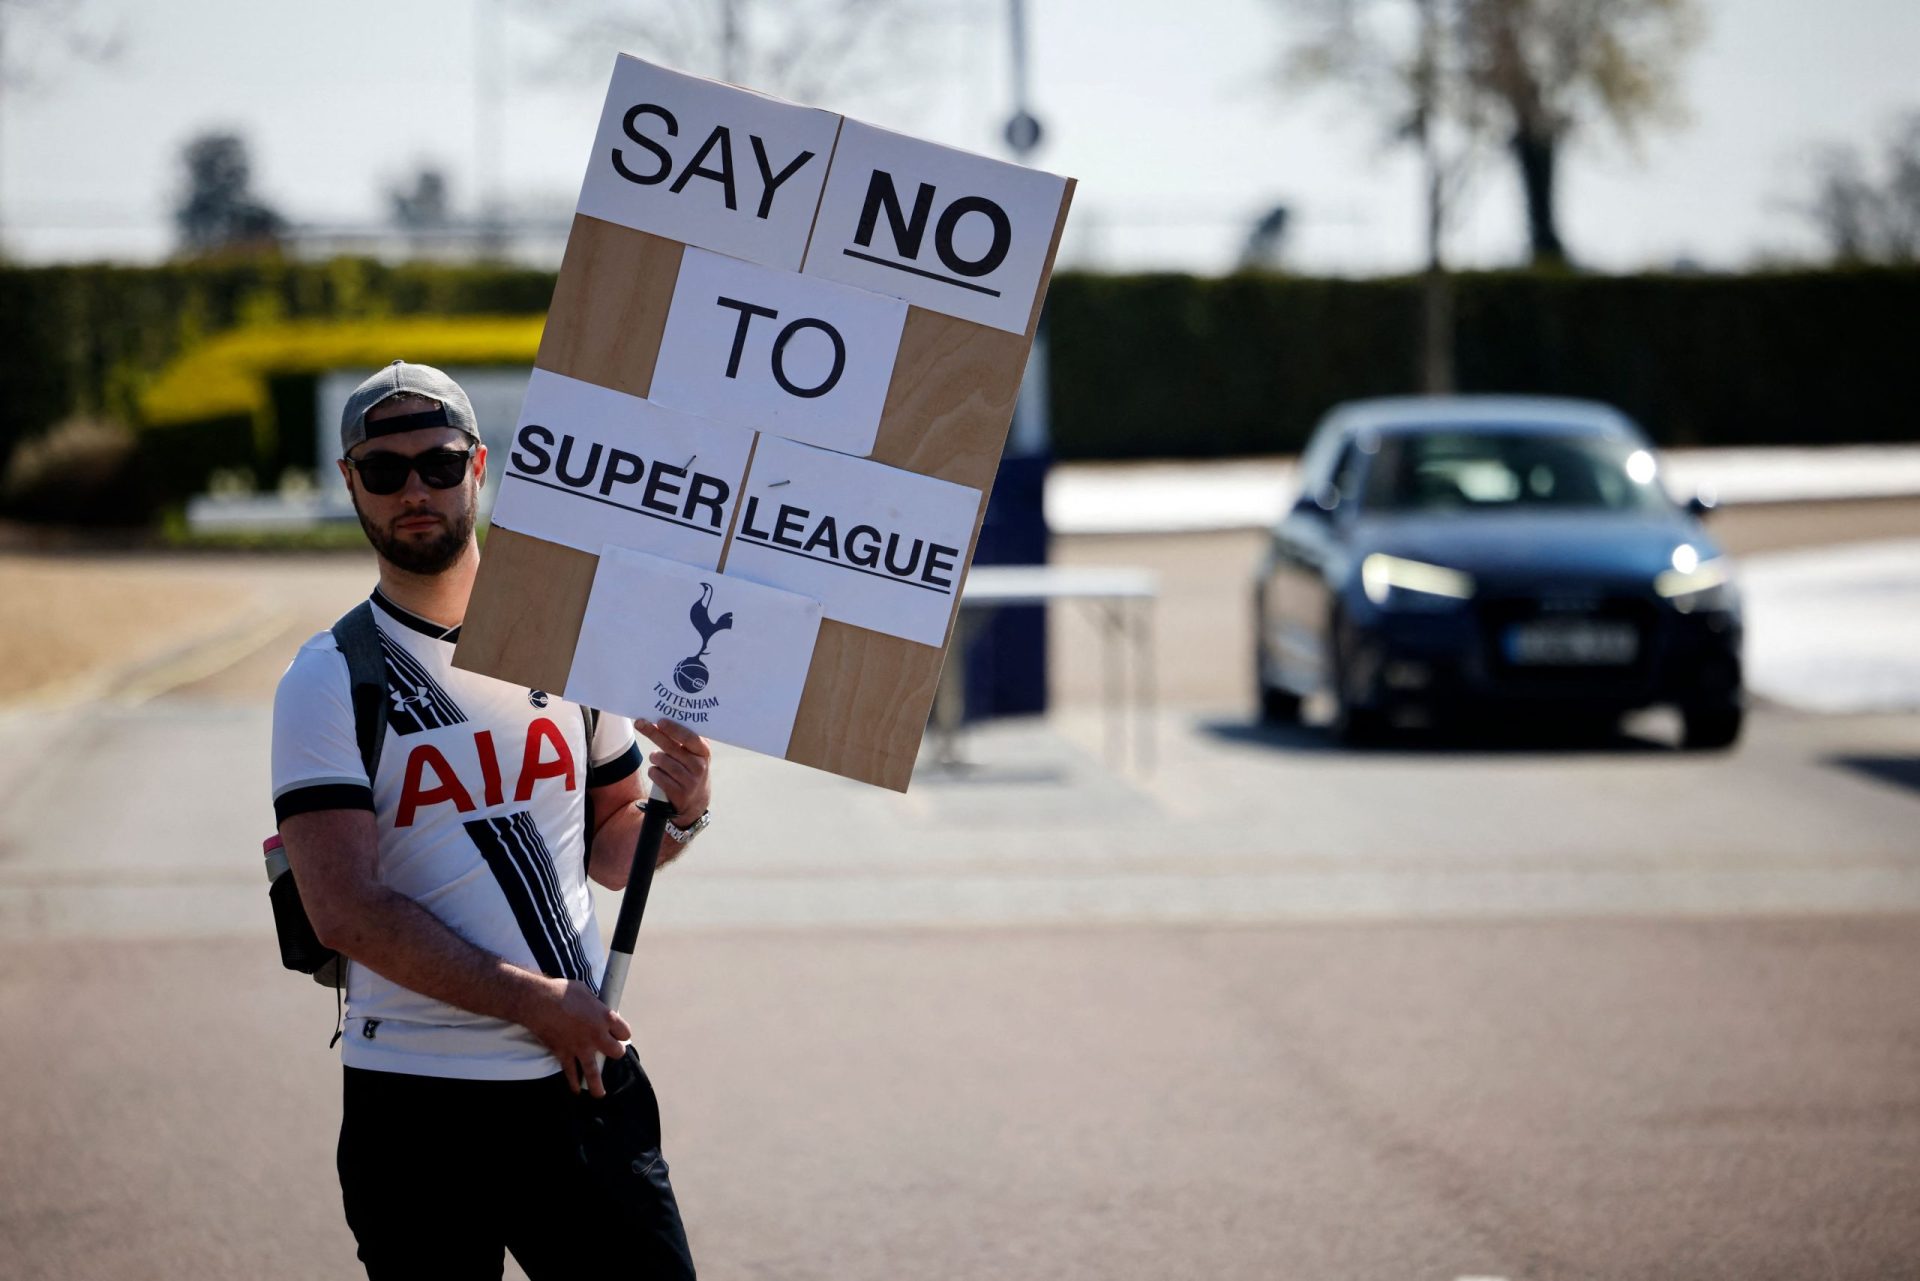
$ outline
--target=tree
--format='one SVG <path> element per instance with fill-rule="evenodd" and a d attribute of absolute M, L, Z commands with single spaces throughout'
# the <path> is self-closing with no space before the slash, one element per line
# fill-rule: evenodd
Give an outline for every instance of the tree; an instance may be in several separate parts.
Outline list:
<path fill-rule="evenodd" d="M 1834 259 L 1841 264 L 1912 264 L 1920 261 L 1920 110 L 1903 116 L 1890 130 L 1879 165 L 1879 176 L 1873 176 L 1857 148 L 1837 146 L 1826 149 L 1818 159 L 1815 194 L 1805 211 L 1825 240 Z"/>
<path fill-rule="evenodd" d="M 1464 29 L 1461 8 L 1474 0 L 1285 0 L 1305 30 L 1283 65 L 1283 80 L 1297 88 L 1335 82 L 1377 103 L 1393 142 L 1412 144 L 1419 153 L 1423 177 L 1425 253 L 1419 381 L 1424 391 L 1440 393 L 1452 390 L 1452 304 L 1445 260 L 1445 239 L 1473 165 L 1486 124 L 1481 98 L 1473 92 L 1459 37 Z"/>
<path fill-rule="evenodd" d="M 212 132 L 193 137 L 183 149 L 182 159 L 187 175 L 186 191 L 174 214 L 182 249 L 189 253 L 208 253 L 223 250 L 258 251 L 276 248 L 286 219 L 258 199 L 251 190 L 251 168 L 245 140 L 234 133 Z"/>
<path fill-rule="evenodd" d="M 1469 51 L 1471 84 L 1479 96 L 1505 110 L 1510 152 L 1520 177 L 1534 262 L 1564 263 L 1568 256 L 1558 228 L 1554 201 L 1558 163 L 1564 143 L 1591 122 L 1606 123 L 1629 142 L 1636 142 L 1643 127 L 1677 116 L 1679 67 L 1701 33 L 1701 22 L 1694 0 L 1475 0 L 1463 6 L 1463 43 Z"/>
<path fill-rule="evenodd" d="M 1569 258 L 1558 224 L 1555 198 L 1559 164 L 1566 142 L 1602 123 L 1632 144 L 1645 128 L 1677 115 L 1679 68 L 1701 33 L 1698 0 L 1279 0 L 1284 7 L 1309 16 L 1309 33 L 1295 45 L 1294 66 L 1323 69 L 1322 79 L 1345 80 L 1359 93 L 1377 97 L 1386 83 L 1389 118 L 1404 122 L 1408 108 L 1440 112 L 1466 137 L 1477 139 L 1490 129 L 1501 135 L 1520 179 L 1533 263 L 1565 263 Z M 1351 75 L 1354 66 L 1375 68 L 1366 75 Z"/>
<path fill-rule="evenodd" d="M 446 227 L 451 220 L 450 193 L 444 172 L 436 166 L 426 165 L 417 170 L 406 185 L 394 184 L 387 188 L 386 195 L 391 215 L 396 224 L 411 231 L 437 230 Z"/>

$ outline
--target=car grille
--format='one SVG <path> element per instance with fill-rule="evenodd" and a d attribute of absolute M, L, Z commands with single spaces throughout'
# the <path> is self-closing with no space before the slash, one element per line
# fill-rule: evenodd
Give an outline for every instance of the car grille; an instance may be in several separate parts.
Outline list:
<path fill-rule="evenodd" d="M 1627 693 L 1646 684 L 1656 661 L 1658 611 L 1650 599 L 1571 593 L 1485 597 L 1476 606 L 1483 663 L 1494 682 L 1519 692 L 1529 688 L 1566 692 L 1577 689 L 1598 694 Z M 1633 629 L 1634 651 L 1630 662 L 1587 662 L 1517 661 L 1508 644 L 1515 627 L 1555 623 L 1591 624 L 1616 636 L 1622 626 Z"/>

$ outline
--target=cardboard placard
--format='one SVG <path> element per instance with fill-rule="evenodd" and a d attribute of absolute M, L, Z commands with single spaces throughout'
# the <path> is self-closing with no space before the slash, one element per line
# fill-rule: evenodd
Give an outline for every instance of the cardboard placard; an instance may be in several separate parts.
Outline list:
<path fill-rule="evenodd" d="M 609 546 L 601 553 L 564 696 L 587 706 L 618 708 L 630 714 L 674 719 L 711 738 L 777 756 L 786 752 L 822 616 L 818 601 L 644 553 Z"/>
<path fill-rule="evenodd" d="M 662 405 L 846 453 L 865 455 L 873 446 L 908 307 L 898 300 L 789 272 L 781 272 L 693 248 L 683 255 L 648 398 Z"/>
<path fill-rule="evenodd" d="M 761 439 L 743 493 L 741 513 L 724 567 L 727 573 L 817 598 L 829 619 L 932 646 L 942 644 L 959 594 L 962 559 L 984 501 L 980 490 L 775 438 Z"/>
<path fill-rule="evenodd" d="M 919 306 L 1014 333 L 1024 333 L 1050 257 L 1054 231 L 1063 209 L 1065 178 L 955 150 L 848 120 L 842 128 L 803 271 L 897 297 Z"/>
<path fill-rule="evenodd" d="M 615 66 L 577 206 L 577 212 L 769 266 L 797 270 L 802 261 L 841 117 L 690 76 L 621 54 Z"/>
<path fill-rule="evenodd" d="M 869 783 L 905 790 L 913 768 L 1073 191 L 1073 181 L 976 157 L 621 57 L 541 344 L 529 407 L 544 407 L 571 379 L 611 399 L 572 392 L 574 411 L 604 421 L 577 431 L 566 477 L 551 477 L 560 442 L 507 478 L 454 660 L 457 666 L 643 717 L 713 711 L 685 688 L 700 672 L 679 667 L 690 658 L 718 683 L 720 656 L 746 639 L 745 617 L 784 619 L 752 676 L 729 675 L 738 724 L 707 723 L 714 736 Z M 715 538 L 711 505 L 674 511 L 709 531 L 615 510 L 604 527 L 575 514 L 538 513 L 537 501 L 596 508 L 639 485 L 642 509 L 656 459 L 688 474 L 693 453 L 703 473 L 735 482 L 723 505 L 725 538 Z M 760 189 L 737 161 L 827 148 Z M 803 317 L 830 324 L 846 346 L 845 367 L 832 379 L 836 348 L 819 325 L 799 325 L 775 361 L 778 336 Z M 708 639 L 693 618 L 696 599 L 714 627 L 724 600 L 753 598 Z M 827 400 L 845 391 L 845 409 L 811 415 L 785 401 Z M 813 207 L 799 237 L 785 219 L 810 190 Z M 776 316 L 702 300 L 706 293 L 763 308 Z M 679 477 L 666 470 L 655 502 L 668 503 Z M 614 447 L 637 459 L 607 478 Z M 613 149 L 644 183 L 610 170 Z M 891 266 L 844 253 L 847 246 L 889 257 Z M 732 209 L 720 157 L 732 150 Z M 685 431 L 721 433 L 683 450 Z M 604 447 L 598 470 L 586 466 L 595 441 Z M 822 117 L 841 141 L 819 143 Z"/>
<path fill-rule="evenodd" d="M 753 441 L 752 433 L 672 410 L 585 382 L 536 369 L 530 383 L 492 517 L 494 525 L 594 553 L 608 544 L 652 552 L 706 568 L 716 568 L 734 514 Z"/>

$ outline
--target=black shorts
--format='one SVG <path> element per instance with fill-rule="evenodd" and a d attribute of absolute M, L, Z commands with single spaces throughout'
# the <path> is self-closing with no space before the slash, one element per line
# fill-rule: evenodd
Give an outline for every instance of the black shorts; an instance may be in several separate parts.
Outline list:
<path fill-rule="evenodd" d="M 656 1104 L 643 1072 L 622 1097 L 632 1123 L 615 1151 L 596 1150 L 596 1171 L 584 1163 L 581 1108 L 560 1074 L 528 1081 L 474 1081 L 409 1075 L 345 1068 L 343 1123 L 337 1152 L 346 1219 L 358 1242 L 358 1254 L 370 1278 L 501 1278 L 508 1250 L 533 1281 L 554 1277 L 692 1278 L 695 1272 L 659 1142 Z"/>

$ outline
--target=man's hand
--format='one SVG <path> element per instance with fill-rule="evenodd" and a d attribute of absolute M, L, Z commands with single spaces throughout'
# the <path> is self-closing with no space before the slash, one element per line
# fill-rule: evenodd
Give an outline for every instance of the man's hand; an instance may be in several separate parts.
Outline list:
<path fill-rule="evenodd" d="M 661 789 L 673 806 L 675 823 L 684 826 L 696 821 L 711 806 L 710 776 L 711 752 L 706 740 L 685 726 L 667 718 L 655 721 L 635 720 L 634 727 L 659 749 L 650 755 L 647 777 Z"/>
<path fill-rule="evenodd" d="M 624 1053 L 624 1042 L 631 1038 L 631 1028 L 621 1015 L 598 999 L 592 988 L 577 980 L 545 978 L 540 996 L 520 1020 L 560 1063 L 570 1089 L 578 1094 L 583 1084 L 594 1097 L 605 1097 L 599 1057 L 618 1058 Z"/>

